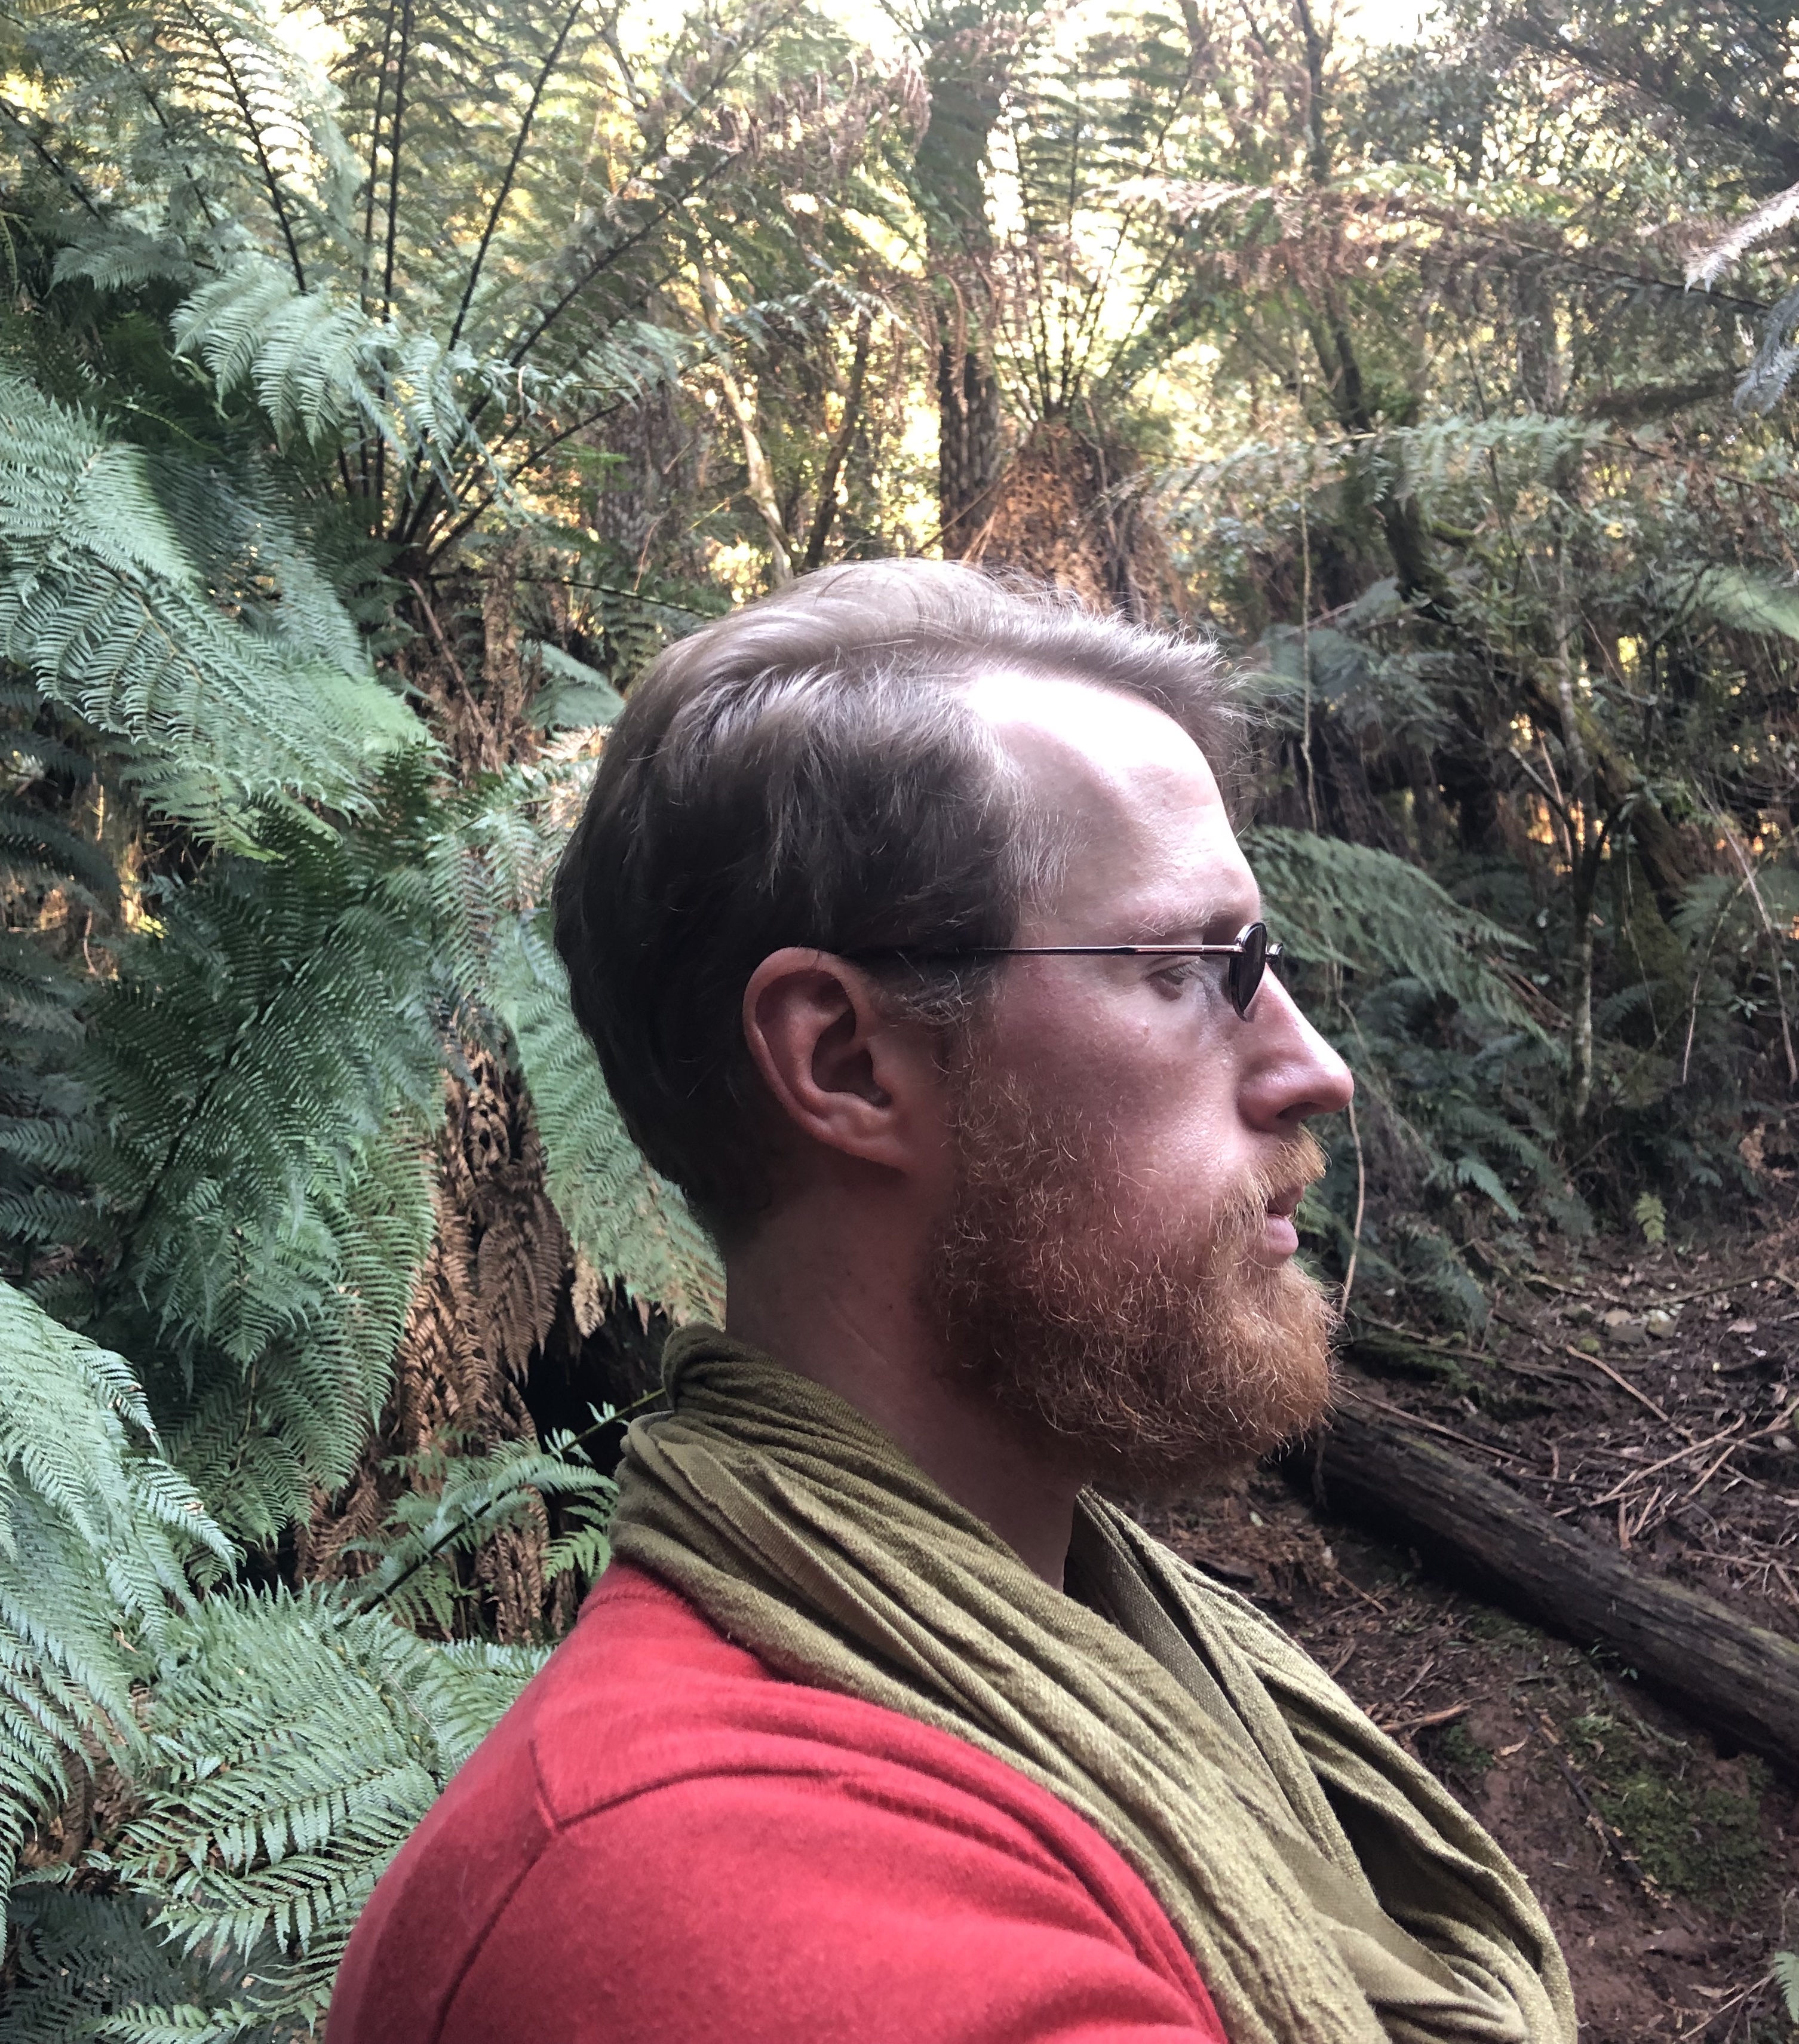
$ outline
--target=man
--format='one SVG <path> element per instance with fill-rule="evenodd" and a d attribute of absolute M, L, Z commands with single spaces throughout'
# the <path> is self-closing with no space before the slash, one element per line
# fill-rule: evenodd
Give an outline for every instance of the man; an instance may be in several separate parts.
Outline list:
<path fill-rule="evenodd" d="M 1270 972 L 1255 887 L 1220 794 L 1232 713 L 1213 655 L 946 565 L 905 561 L 817 574 L 671 648 L 632 692 L 557 882 L 557 936 L 577 1009 L 633 1135 L 713 1229 L 728 1273 L 728 1331 L 685 1330 L 668 1344 L 668 1413 L 632 1430 L 608 1570 L 571 1637 L 455 1782 L 379 1885 L 342 1968 L 330 2044 L 877 2041 L 877 2044 L 1570 2043 L 1567 1977 L 1548 1927 L 1516 1873 L 1461 1808 L 1263 1618 L 1145 1536 L 1101 1496 L 1188 1490 L 1314 1424 L 1328 1402 L 1329 1309 L 1294 1258 L 1295 1208 L 1322 1160 L 1304 1124 L 1347 1102 L 1351 1078 Z"/>

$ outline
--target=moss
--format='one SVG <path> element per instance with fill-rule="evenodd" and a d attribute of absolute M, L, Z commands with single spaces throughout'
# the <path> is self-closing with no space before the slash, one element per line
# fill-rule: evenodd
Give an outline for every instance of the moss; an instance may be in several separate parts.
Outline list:
<path fill-rule="evenodd" d="M 1432 1742 L 1432 1758 L 1440 1770 L 1476 1778 L 1489 1771 L 1495 1763 L 1494 1753 L 1475 1739 L 1462 1722 L 1457 1721 L 1441 1729 Z"/>
<path fill-rule="evenodd" d="M 1669 1892 L 1739 1909 L 1758 1895 L 1767 1879 L 1766 1852 L 1759 1823 L 1759 1796 L 1718 1788 L 1696 1791 L 1683 1782 L 1643 1769 L 1594 1797 L 1597 1808 L 1632 1846 L 1645 1873 Z"/>
<path fill-rule="evenodd" d="M 1509 1389 L 1498 1385 L 1482 1383 L 1471 1385 L 1469 1394 L 1485 1415 L 1503 1424 L 1535 1418 L 1552 1409 L 1548 1401 L 1534 1393 Z"/>
<path fill-rule="evenodd" d="M 1432 1381 L 1455 1393 L 1466 1393 L 1470 1378 L 1459 1359 L 1387 1330 L 1359 1327 L 1347 1346 L 1347 1354 L 1351 1360 L 1374 1375 L 1402 1377 Z"/>
<path fill-rule="evenodd" d="M 1515 1644 L 1527 1641 L 1532 1636 L 1531 1628 L 1500 1610 L 1484 1606 L 1472 1612 L 1463 1621 L 1463 1630 L 1470 1637 L 1485 1641 Z"/>
<path fill-rule="evenodd" d="M 1687 1778 L 1686 1754 L 1653 1752 L 1641 1731 L 1628 1722 L 1599 1713 L 1570 1719 L 1566 1727 L 1570 1750 L 1582 1764 L 1597 1811 L 1620 1835 L 1647 1876 L 1662 1888 L 1714 1908 L 1738 1910 L 1757 1896 L 1768 1878 L 1767 1853 L 1759 1822 L 1760 1804 L 1770 1777 L 1762 1763 L 1751 1758 L 1739 1763 L 1743 1788 L 1699 1787 Z"/>

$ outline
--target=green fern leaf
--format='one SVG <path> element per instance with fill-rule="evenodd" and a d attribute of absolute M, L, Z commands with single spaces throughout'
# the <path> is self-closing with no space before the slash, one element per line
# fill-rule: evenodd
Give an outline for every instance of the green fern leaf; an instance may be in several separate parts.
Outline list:
<path fill-rule="evenodd" d="M 547 933 L 548 880 L 579 790 L 578 774 L 518 770 L 482 795 L 435 845 L 429 865 L 452 920 L 449 947 L 458 979 L 508 1030 L 538 1112 L 550 1195 L 579 1250 L 599 1272 L 620 1277 L 640 1301 L 659 1302 L 675 1320 L 718 1316 L 723 1308 L 723 1278 L 714 1248 L 677 1191 L 648 1166 L 624 1127 L 591 1047 L 573 1020 L 564 973 Z"/>
<path fill-rule="evenodd" d="M 68 1793 L 70 1760 L 90 1741 L 123 1756 L 139 1741 L 131 1687 L 149 1671 L 143 1651 L 167 1645 L 170 1627 L 190 1604 L 189 1573 L 196 1562 L 227 1566 L 236 1557 L 189 1485 L 144 1444 L 155 1443 L 142 1392 L 125 1361 L 65 1329 L 15 1289 L 0 1282 L 0 1894 L 5 1892 L 25 1837 Z"/>
<path fill-rule="evenodd" d="M 0 658 L 26 672 L 45 700 L 129 747 L 126 772 L 154 805 L 211 834 L 250 846 L 258 841 L 258 805 L 307 798 L 353 813 L 369 807 L 373 767 L 392 752 L 423 742 L 423 727 L 398 699 L 376 682 L 347 624 L 336 644 L 348 667 L 225 617 L 163 500 L 163 486 L 191 473 L 134 448 L 107 443 L 85 416 L 53 404 L 16 377 L 0 375 Z M 235 518 L 240 505 L 227 494 L 219 505 Z"/>
<path fill-rule="evenodd" d="M 1799 1952 L 1782 1950 L 1774 1955 L 1773 1970 L 1774 1979 L 1781 1990 L 1789 2021 L 1799 2027 Z"/>

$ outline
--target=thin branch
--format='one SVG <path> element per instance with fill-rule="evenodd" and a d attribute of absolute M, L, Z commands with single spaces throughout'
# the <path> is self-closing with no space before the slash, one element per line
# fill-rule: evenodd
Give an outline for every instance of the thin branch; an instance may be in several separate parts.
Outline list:
<path fill-rule="evenodd" d="M 737 161 L 737 152 L 720 147 L 710 167 L 632 236 L 607 249 L 552 308 L 540 318 L 537 325 L 508 353 L 508 364 L 516 367 L 546 332 L 600 271 L 628 251 L 671 212 L 683 206 L 728 165 Z M 800 11 L 798 0 L 767 22 L 762 35 L 732 44 L 730 61 L 721 65 L 699 92 L 682 94 L 686 102 L 675 129 L 686 129 L 705 111 L 734 75 Z M 624 183 L 644 175 L 650 163 L 647 156 L 633 165 Z M 667 136 L 663 135 L 659 153 L 667 154 Z"/>
<path fill-rule="evenodd" d="M 1679 1084 L 1686 1084 L 1696 1029 L 1700 992 L 1705 970 L 1727 916 L 1746 886 L 1747 882 L 1739 883 L 1720 909 L 1696 970 L 1690 997 L 1689 1019 L 1683 1051 Z"/>
<path fill-rule="evenodd" d="M 541 99 L 586 0 L 575 0 L 540 71 L 520 126 L 502 183 L 489 213 L 446 344 L 446 352 L 455 349 L 472 302 L 489 248 L 511 193 Z"/>
<path fill-rule="evenodd" d="M 648 237 L 662 222 L 687 205 L 698 192 L 738 159 L 734 152 L 720 149 L 710 167 L 677 196 L 667 201 L 637 229 L 619 242 L 610 244 L 584 269 L 557 301 L 541 315 L 536 325 L 508 352 L 507 365 L 517 368 L 552 325 L 559 321 L 594 280 Z"/>
<path fill-rule="evenodd" d="M 498 487 L 488 490 L 432 544 L 427 558 L 428 563 L 436 559 L 474 526 L 502 492 L 557 447 L 577 433 L 611 417 L 631 402 L 629 396 L 621 395 L 609 400 L 605 405 L 575 420 L 525 455 Z"/>
<path fill-rule="evenodd" d="M 417 544 L 444 494 L 438 475 L 432 474 L 421 492 L 409 517 L 402 524 L 397 521 L 392 536 L 397 544 L 409 548 Z M 486 450 L 489 467 L 498 468 L 498 457 L 529 425 L 532 416 L 527 409 L 517 414 Z M 606 332 L 597 325 L 594 332 L 563 363 L 564 374 L 568 374 L 606 339 Z M 640 302 L 648 302 L 674 279 L 679 265 L 663 271 L 644 286 Z M 610 415 L 625 400 L 621 398 L 584 417 L 571 431 L 579 431 L 581 425 Z M 475 426 L 490 396 L 488 393 L 465 421 L 467 438 L 475 440 Z M 409 486 L 417 472 L 421 456 L 415 455 L 409 464 L 404 486 Z M 522 459 L 519 472 L 535 461 L 544 449 L 540 448 Z M 544 447 L 552 447 L 569 436 L 560 432 Z M 447 509 L 455 509 L 455 501 L 448 501 Z"/>
<path fill-rule="evenodd" d="M 413 30 L 413 0 L 404 0 L 399 44 L 396 61 L 393 123 L 389 146 L 389 176 L 383 272 L 382 317 L 384 323 L 391 317 L 397 248 L 398 222 L 406 72 Z"/>
<path fill-rule="evenodd" d="M 0 115 L 11 123 L 52 174 L 63 183 L 87 213 L 97 221 L 102 217 L 99 209 L 79 177 L 52 152 L 35 132 L 21 113 L 9 102 L 0 98 Z"/>
<path fill-rule="evenodd" d="M 1790 1087 L 1799 1086 L 1799 1061 L 1796 1061 L 1794 1046 L 1782 980 L 1785 962 L 1781 948 L 1781 935 L 1773 923 L 1752 866 L 1731 824 L 1720 814 L 1717 819 L 1743 875 L 1745 884 L 1755 902 L 1760 921 L 1769 941 L 1773 964 L 1772 973 Z"/>
<path fill-rule="evenodd" d="M 1363 1149 L 1359 1136 L 1353 1097 L 1346 1104 L 1348 1124 L 1355 1154 L 1357 1172 L 1357 1194 L 1351 1250 L 1338 1301 L 1339 1316 L 1347 1312 L 1355 1275 L 1365 1215 L 1366 1168 Z"/>
<path fill-rule="evenodd" d="M 236 68 L 209 23 L 190 5 L 184 10 L 202 38 L 211 48 L 226 79 L 254 151 L 286 250 L 298 289 L 303 293 L 307 288 L 306 272 L 279 182 L 267 152 L 262 130 Z"/>
<path fill-rule="evenodd" d="M 388 69 L 398 0 L 390 0 L 384 23 L 375 97 L 371 117 L 365 202 L 363 252 L 359 294 L 362 310 L 367 312 L 370 265 L 374 243 L 374 222 L 379 176 L 380 138 L 384 112 Z"/>
<path fill-rule="evenodd" d="M 836 509 L 836 489 L 842 467 L 860 418 L 870 350 L 871 322 L 866 309 L 859 316 L 851 374 L 840 428 L 832 441 L 818 486 L 818 501 L 802 561 L 803 569 L 809 571 L 819 567 Z"/>

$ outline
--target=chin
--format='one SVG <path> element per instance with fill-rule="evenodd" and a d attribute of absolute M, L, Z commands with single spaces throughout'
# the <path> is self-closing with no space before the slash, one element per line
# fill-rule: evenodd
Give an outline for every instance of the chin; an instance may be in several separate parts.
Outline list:
<path fill-rule="evenodd" d="M 1316 1393 L 1295 1401 L 1281 1422 L 1197 1436 L 1186 1443 L 1117 1447 L 1103 1451 L 1090 1480 L 1109 1493 L 1126 1494 L 1148 1505 L 1177 1504 L 1232 1487 L 1263 1460 L 1282 1454 L 1310 1436 L 1327 1419 L 1333 1400 L 1334 1374 L 1327 1370 Z"/>

